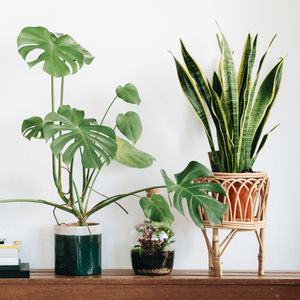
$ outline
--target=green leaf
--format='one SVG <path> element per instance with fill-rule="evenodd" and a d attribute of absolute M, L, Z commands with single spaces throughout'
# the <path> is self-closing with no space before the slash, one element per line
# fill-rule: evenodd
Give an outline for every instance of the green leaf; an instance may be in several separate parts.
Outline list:
<path fill-rule="evenodd" d="M 174 220 L 174 217 L 167 202 L 164 198 L 163 196 L 156 194 L 152 194 L 150 199 L 147 197 L 142 197 L 139 203 L 146 217 L 150 219 L 152 221 L 158 222 L 162 222 L 166 223 L 169 227 L 171 226 Z"/>
<path fill-rule="evenodd" d="M 123 100 L 128 103 L 135 104 L 139 105 L 141 101 L 137 90 L 135 86 L 133 84 L 129 83 L 123 87 L 120 85 L 116 88 L 116 92 L 117 96 Z"/>
<path fill-rule="evenodd" d="M 132 141 L 134 145 L 138 140 L 140 138 L 142 131 L 142 126 L 141 121 L 138 114 L 130 111 L 125 114 L 125 115 L 120 113 L 117 117 L 116 122 L 117 127 L 124 136 L 125 136 L 131 141 Z"/>
<path fill-rule="evenodd" d="M 268 133 L 264 135 L 261 141 L 257 151 L 255 155 L 251 158 L 250 165 L 250 167 L 252 167 L 258 155 L 264 146 L 267 140 L 270 133 L 280 125 L 281 124 L 278 124 L 272 128 Z"/>
<path fill-rule="evenodd" d="M 199 92 L 202 98 L 208 104 L 206 105 L 210 105 L 211 97 L 208 85 L 204 77 L 203 72 L 201 69 L 190 55 L 186 49 L 186 48 L 184 44 L 180 39 L 181 45 L 181 50 L 184 61 L 187 69 L 188 69 L 189 73 L 195 81 L 196 84 Z"/>
<path fill-rule="evenodd" d="M 212 225 L 222 224 L 222 218 L 227 209 L 227 205 L 223 204 L 207 194 L 205 192 L 212 192 L 227 195 L 221 186 L 221 185 L 214 183 L 200 183 L 194 184 L 193 181 L 198 178 L 205 176 L 213 176 L 213 174 L 203 165 L 197 162 L 193 161 L 188 164 L 188 166 L 180 173 L 175 175 L 176 183 L 175 183 L 169 178 L 164 170 L 160 170 L 166 184 L 168 193 L 175 192 L 173 199 L 174 207 L 185 217 L 183 206 L 183 199 L 186 199 L 190 215 L 196 226 L 205 229 L 203 222 L 198 212 L 198 207 L 203 206 L 207 213 L 209 220 Z"/>
<path fill-rule="evenodd" d="M 25 27 L 20 33 L 17 39 L 18 51 L 25 61 L 28 53 L 34 50 L 45 50 L 36 59 L 30 62 L 27 62 L 30 68 L 39 63 L 44 62 L 43 70 L 50 75 L 56 77 L 62 77 L 70 74 L 72 68 L 72 74 L 75 74 L 84 64 L 90 64 L 94 58 L 89 52 L 80 45 L 71 37 L 65 34 L 56 34 L 49 32 L 45 27 Z"/>
<path fill-rule="evenodd" d="M 134 168 L 145 168 L 150 167 L 155 159 L 150 155 L 137 149 L 128 142 L 123 139 L 119 137 L 116 137 L 117 144 L 118 146 L 118 150 L 116 155 L 114 159 L 120 163 L 126 166 Z"/>
<path fill-rule="evenodd" d="M 101 168 L 103 164 L 102 159 L 106 162 L 107 166 L 115 156 L 117 151 L 117 145 L 115 141 L 115 135 L 114 130 L 108 127 L 98 125 L 94 119 L 84 119 L 84 112 L 76 109 L 71 109 L 70 106 L 61 106 L 57 113 L 53 112 L 48 114 L 45 118 L 44 123 L 52 122 L 44 126 L 44 133 L 46 141 L 55 136 L 55 134 L 60 133 L 61 135 L 53 140 L 50 146 L 53 153 L 56 157 L 63 151 L 63 160 L 66 165 L 69 165 L 75 154 L 80 148 L 83 148 L 82 160 L 84 168 Z M 55 122 L 60 122 L 60 124 L 53 123 Z"/>
<path fill-rule="evenodd" d="M 220 161 L 215 149 L 213 140 L 211 132 L 208 118 L 205 107 L 205 102 L 202 98 L 200 94 L 196 85 L 186 70 L 182 66 L 177 59 L 173 56 L 176 66 L 178 78 L 182 89 L 187 99 L 194 110 L 199 119 L 202 121 L 209 143 L 211 149 L 213 162 L 216 167 L 220 170 Z"/>
<path fill-rule="evenodd" d="M 175 179 L 176 179 L 177 183 L 185 184 L 186 183 L 191 183 L 195 180 L 201 177 L 207 176 L 210 177 L 214 177 L 213 173 L 205 166 L 202 164 L 196 161 L 191 161 L 188 165 L 183 171 L 179 173 L 174 175 Z"/>
<path fill-rule="evenodd" d="M 25 119 L 22 124 L 22 130 L 23 136 L 27 138 L 29 141 L 32 137 L 36 138 L 43 139 L 44 137 L 43 129 L 44 123 L 41 117 L 32 117 L 28 119 Z"/>
<path fill-rule="evenodd" d="M 229 46 L 227 41 L 222 32 L 222 52 L 220 64 L 221 80 L 222 80 L 223 88 L 224 99 L 229 109 L 230 117 L 231 128 L 233 136 L 232 138 L 234 147 L 233 156 L 233 170 L 230 172 L 237 172 L 236 168 L 238 159 L 237 155 L 238 151 L 239 121 L 239 107 L 238 96 L 237 77 L 232 52 Z"/>
<path fill-rule="evenodd" d="M 254 154 L 256 148 L 262 132 L 265 125 L 269 116 L 271 109 L 275 102 L 278 95 L 281 83 L 283 67 L 283 59 L 280 59 L 276 66 L 271 70 L 262 83 L 259 89 L 253 105 L 251 116 L 249 123 L 249 134 L 251 138 L 252 143 L 251 148 L 251 159 Z"/>

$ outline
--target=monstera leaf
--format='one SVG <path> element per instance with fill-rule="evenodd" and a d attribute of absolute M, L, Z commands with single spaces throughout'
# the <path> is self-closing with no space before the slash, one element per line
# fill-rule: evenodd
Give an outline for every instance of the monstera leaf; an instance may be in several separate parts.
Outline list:
<path fill-rule="evenodd" d="M 44 123 L 42 118 L 35 116 L 36 117 L 32 117 L 23 121 L 22 128 L 22 132 L 24 136 L 25 137 L 29 140 L 33 137 L 42 139 L 44 138 L 43 129 Z"/>
<path fill-rule="evenodd" d="M 134 112 L 130 111 L 125 114 L 121 114 L 121 113 L 117 116 L 116 123 L 117 127 L 124 136 L 125 136 L 131 141 L 135 144 L 137 142 L 141 135 L 142 131 L 142 126 L 141 121 L 138 114 Z"/>
<path fill-rule="evenodd" d="M 192 219 L 197 226 L 205 230 L 205 227 L 201 218 L 198 212 L 198 207 L 203 206 L 208 216 L 210 222 L 212 226 L 222 224 L 222 218 L 227 209 L 227 205 L 223 204 L 207 194 L 206 192 L 213 192 L 225 195 L 226 194 L 221 185 L 214 183 L 192 183 L 196 179 L 205 176 L 210 176 L 214 177 L 213 173 L 203 165 L 197 162 L 193 161 L 188 164 L 188 166 L 180 173 L 175 175 L 176 183 L 175 183 L 169 178 L 164 170 L 161 170 L 161 172 L 167 187 L 168 193 L 175 192 L 173 200 L 174 207 L 183 215 L 185 216 L 183 206 L 183 199 L 186 199 L 189 213 Z"/>
<path fill-rule="evenodd" d="M 55 77 L 61 77 L 69 75 L 71 73 L 70 68 L 71 67 L 73 75 L 85 64 L 89 64 L 93 61 L 94 57 L 71 37 L 65 34 L 56 34 L 49 32 L 45 27 L 25 27 L 20 33 L 17 39 L 18 51 L 25 61 L 27 56 L 32 50 L 44 50 L 38 57 L 38 58 L 28 63 L 30 68 L 41 62 L 44 62 L 43 70 L 47 73 Z"/>
<path fill-rule="evenodd" d="M 140 205 L 141 206 L 146 217 L 153 221 L 158 222 L 162 222 L 166 223 L 170 228 L 174 220 L 174 217 L 171 211 L 167 202 L 164 198 L 163 196 L 157 194 L 153 194 L 152 193 L 151 198 L 145 197 L 141 198 L 140 203 L 139 201 Z"/>
<path fill-rule="evenodd" d="M 145 168 L 150 167 L 155 159 L 150 155 L 137 149 L 128 142 L 120 137 L 116 137 L 116 140 L 118 145 L 118 149 L 116 157 L 114 159 L 120 163 L 129 167 L 136 168 Z"/>
<path fill-rule="evenodd" d="M 127 83 L 123 88 L 120 84 L 116 89 L 116 92 L 117 96 L 123 100 L 128 103 L 135 104 L 139 105 L 141 101 L 137 90 L 135 86 L 133 84 L 129 83 Z"/>
<path fill-rule="evenodd" d="M 68 165 L 77 151 L 81 148 L 83 149 L 82 158 L 83 166 L 86 168 L 101 168 L 103 164 L 101 158 L 103 158 L 107 165 L 108 165 L 115 156 L 117 151 L 117 145 L 115 141 L 115 135 L 114 130 L 108 127 L 98 125 L 94 119 L 84 119 L 84 112 L 76 109 L 72 109 L 67 105 L 59 108 L 57 113 L 53 112 L 49 113 L 45 118 L 44 134 L 46 141 L 54 137 L 58 132 L 60 135 L 52 141 L 50 147 L 55 156 L 58 156 L 62 151 L 63 155 L 63 160 L 66 165 Z"/>

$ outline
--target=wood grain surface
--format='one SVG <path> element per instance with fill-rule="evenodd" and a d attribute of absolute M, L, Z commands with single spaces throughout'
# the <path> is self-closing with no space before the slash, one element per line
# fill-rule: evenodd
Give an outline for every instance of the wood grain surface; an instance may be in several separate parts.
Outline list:
<path fill-rule="evenodd" d="M 31 270 L 30 279 L 0 279 L 0 299 L 105 299 L 113 300 L 124 299 L 149 299 L 153 300 L 160 299 L 215 299 L 300 299 L 300 271 L 266 271 L 264 276 L 258 276 L 256 271 L 223 271 L 223 278 L 214 278 L 207 270 L 174 270 L 171 274 L 164 276 L 136 276 L 132 270 L 103 270 L 101 275 L 81 277 L 72 277 L 55 275 L 53 270 Z"/>

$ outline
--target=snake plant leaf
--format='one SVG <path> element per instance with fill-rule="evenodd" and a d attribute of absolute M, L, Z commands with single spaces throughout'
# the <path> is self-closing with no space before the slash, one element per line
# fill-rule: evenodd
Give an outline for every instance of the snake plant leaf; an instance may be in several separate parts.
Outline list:
<path fill-rule="evenodd" d="M 221 100 L 217 94 L 212 88 L 209 83 L 210 92 L 212 97 L 211 105 L 211 109 L 213 120 L 217 130 L 218 143 L 221 148 L 226 150 L 220 153 L 224 154 L 220 160 L 221 165 L 223 169 L 232 169 L 233 161 L 229 158 L 233 156 L 229 154 L 231 154 L 234 146 L 232 140 L 230 137 L 229 130 L 228 119 L 222 105 Z"/>
<path fill-rule="evenodd" d="M 41 62 L 44 62 L 43 70 L 50 75 L 56 77 L 61 77 L 69 75 L 70 73 L 75 74 L 84 64 L 90 64 L 94 58 L 89 52 L 76 42 L 71 36 L 64 34 L 55 34 L 42 27 L 25 27 L 20 33 L 17 39 L 18 51 L 24 60 L 26 61 L 27 56 L 31 51 L 38 50 L 44 51 L 34 60 L 27 63 L 30 68 Z M 71 73 L 70 67 L 72 71 Z"/>
<path fill-rule="evenodd" d="M 120 163 L 126 166 L 133 168 L 146 168 L 150 167 L 155 159 L 150 155 L 137 149 L 128 142 L 120 137 L 116 137 L 117 144 L 118 146 L 118 150 L 116 155 L 114 159 Z"/>
<path fill-rule="evenodd" d="M 251 43 L 249 47 L 249 41 L 251 42 L 251 36 L 248 35 L 245 45 L 244 50 L 244 54 L 242 59 L 242 63 L 240 63 L 244 65 L 243 74 L 239 74 L 240 78 L 238 80 L 242 81 L 240 90 L 239 94 L 240 116 L 240 135 L 238 149 L 238 173 L 249 168 L 249 161 L 246 157 L 247 136 L 248 130 L 249 121 L 252 108 L 253 95 L 251 79 L 251 76 L 256 56 L 257 40 L 258 35 L 256 35 L 252 45 Z M 257 79 L 254 84 L 254 90 L 257 83 Z"/>
<path fill-rule="evenodd" d="M 28 119 L 25 119 L 22 124 L 22 132 L 24 137 L 25 137 L 29 140 L 33 137 L 35 138 L 42 139 L 44 138 L 43 127 L 44 127 L 44 123 L 42 118 L 35 116 L 37 117 L 32 117 Z"/>
<path fill-rule="evenodd" d="M 205 193 L 208 192 L 213 192 L 227 195 L 221 186 L 221 185 L 214 183 L 200 183 L 194 184 L 193 181 L 198 178 L 205 176 L 214 176 L 208 168 L 198 162 L 192 161 L 188 165 L 182 172 L 175 175 L 176 183 L 175 183 L 169 178 L 164 170 L 160 171 L 167 187 L 168 194 L 174 191 L 173 202 L 174 206 L 184 217 L 185 215 L 183 207 L 183 199 L 186 199 L 190 216 L 196 225 L 205 231 L 205 227 L 201 218 L 198 212 L 198 207 L 203 206 L 207 213 L 209 220 L 212 225 L 222 224 L 222 218 L 227 209 L 227 205 L 217 201 L 212 197 Z"/>
<path fill-rule="evenodd" d="M 201 69 L 190 55 L 186 49 L 186 48 L 184 44 L 180 39 L 181 45 L 181 50 L 182 54 L 186 67 L 193 79 L 194 79 L 202 99 L 210 106 L 210 102 L 211 98 L 209 90 L 208 85 L 204 77 L 203 72 Z"/>
<path fill-rule="evenodd" d="M 257 151 L 255 155 L 251 158 L 250 165 L 250 167 L 252 167 L 256 159 L 262 148 L 263 148 L 270 133 L 277 128 L 280 124 L 278 124 L 272 128 L 268 133 L 264 135 L 261 141 Z"/>
<path fill-rule="evenodd" d="M 237 77 L 232 52 L 229 46 L 227 41 L 222 32 L 222 51 L 220 65 L 220 69 L 222 81 L 223 86 L 224 100 L 227 104 L 230 114 L 230 122 L 232 126 L 232 132 L 233 136 L 232 138 L 235 150 L 233 152 L 233 168 L 232 172 L 237 172 L 236 168 L 237 164 L 238 156 L 237 147 L 238 149 L 239 124 L 239 107 L 238 96 Z"/>
<path fill-rule="evenodd" d="M 82 160 L 84 168 L 100 168 L 103 166 L 102 157 L 107 165 L 108 165 L 115 156 L 117 151 L 117 147 L 114 130 L 108 127 L 98 125 L 94 119 L 84 119 L 84 112 L 66 105 L 60 107 L 57 113 L 53 112 L 49 113 L 45 118 L 44 122 L 47 123 L 44 128 L 44 133 L 46 141 L 54 137 L 58 132 L 60 135 L 52 141 L 50 146 L 54 155 L 58 156 L 62 151 L 63 161 L 67 166 L 69 164 L 79 149 L 83 148 Z"/>
<path fill-rule="evenodd" d="M 281 59 L 270 72 L 266 77 L 262 83 L 259 89 L 256 97 L 253 106 L 249 123 L 249 127 L 248 146 L 251 150 L 250 159 L 254 154 L 256 148 L 262 131 L 270 112 L 270 110 L 274 104 L 278 94 L 282 77 L 283 59 Z M 250 141 L 252 142 L 250 145 Z"/>
<path fill-rule="evenodd" d="M 204 104 L 204 101 L 201 96 L 195 84 L 188 73 L 174 56 L 173 56 L 176 66 L 178 78 L 182 89 L 184 94 L 198 117 L 202 121 L 211 149 L 213 162 L 217 169 L 220 169 L 220 161 L 215 149 L 213 140 L 206 111 Z"/>
<path fill-rule="evenodd" d="M 239 98 L 241 98 L 243 95 L 243 91 L 246 86 L 246 81 L 248 73 L 248 64 L 250 55 L 252 51 L 252 38 L 250 34 L 250 32 L 247 36 L 246 41 L 244 47 L 241 63 L 240 65 L 237 79 L 238 89 Z"/>
<path fill-rule="evenodd" d="M 136 143 L 140 137 L 142 132 L 142 126 L 140 118 L 138 114 L 134 112 L 130 111 L 125 114 L 125 115 L 121 113 L 117 116 L 116 123 L 117 127 L 124 136 L 126 136 L 129 140 L 133 142 L 133 144 L 137 144 Z"/>
<path fill-rule="evenodd" d="M 141 102 L 141 98 L 140 100 L 139 94 L 136 88 L 133 84 L 129 83 L 123 87 L 120 85 L 116 88 L 116 92 L 117 96 L 123 100 L 128 103 L 135 104 L 139 105 Z"/>
<path fill-rule="evenodd" d="M 167 202 L 162 195 L 155 194 L 151 194 L 151 198 L 145 197 L 141 198 L 139 202 L 142 209 L 146 217 L 153 221 L 158 222 L 162 222 L 166 223 L 170 228 L 174 221 L 174 216 L 170 210 L 170 208 Z"/>

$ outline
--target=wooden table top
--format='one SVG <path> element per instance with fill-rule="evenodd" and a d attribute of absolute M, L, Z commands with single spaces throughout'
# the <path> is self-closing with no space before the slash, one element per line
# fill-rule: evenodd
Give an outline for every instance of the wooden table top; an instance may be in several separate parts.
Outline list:
<path fill-rule="evenodd" d="M 110 270 L 103 270 L 101 275 L 85 276 L 69 276 L 55 275 L 53 270 L 31 270 L 29 279 L 0 279 L 0 291 L 1 299 L 73 299 L 106 299 L 111 300 L 126 299 L 130 300 L 135 299 L 151 300 L 162 299 L 197 299 L 212 300 L 219 299 L 223 300 L 230 299 L 300 299 L 300 271 L 265 271 L 265 275 L 259 276 L 256 271 L 223 271 L 223 278 L 215 278 L 206 270 L 174 270 L 171 274 L 163 276 L 149 276 L 135 275 L 132 269 L 127 269 L 121 270 L 115 269 Z"/>

